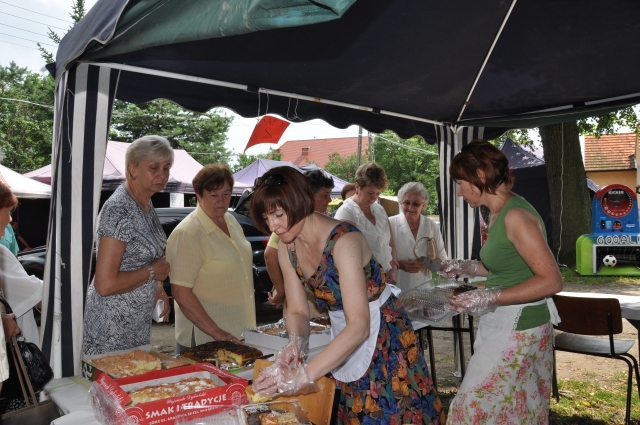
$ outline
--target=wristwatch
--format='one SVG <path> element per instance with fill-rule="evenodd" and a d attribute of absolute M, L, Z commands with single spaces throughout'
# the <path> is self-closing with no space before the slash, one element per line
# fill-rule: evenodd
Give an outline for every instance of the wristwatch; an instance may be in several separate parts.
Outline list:
<path fill-rule="evenodd" d="M 155 274 L 153 267 L 150 265 L 148 265 L 147 268 L 149 271 L 149 276 L 148 281 L 153 280 L 154 280 Z"/>

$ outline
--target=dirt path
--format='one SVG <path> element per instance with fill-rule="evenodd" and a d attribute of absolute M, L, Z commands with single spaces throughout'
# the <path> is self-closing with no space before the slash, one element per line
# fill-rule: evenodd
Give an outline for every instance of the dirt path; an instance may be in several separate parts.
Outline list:
<path fill-rule="evenodd" d="M 626 365 L 620 361 L 575 354 L 558 352 L 558 379 L 603 380 L 617 372 L 626 372 Z M 454 363 L 453 350 L 453 332 L 433 331 L 436 371 L 439 391 L 446 392 L 456 390 L 462 379 L 455 376 L 457 369 Z M 640 282 L 636 284 L 566 284 L 563 290 L 573 292 L 594 292 L 640 296 Z M 175 354 L 175 329 L 172 323 L 165 324 L 154 324 L 152 331 L 152 345 L 157 350 L 171 355 Z M 257 313 L 258 320 L 260 324 L 272 323 L 281 318 L 281 312 L 275 310 L 267 304 L 259 306 Z M 618 338 L 636 340 L 636 346 L 630 351 L 634 356 L 640 357 L 638 351 L 638 331 L 627 321 L 623 320 L 624 327 L 623 332 Z M 470 356 L 469 337 L 466 333 L 464 337 L 466 363 Z M 428 362 L 428 351 L 424 351 Z M 478 320 L 473 320 L 476 328 Z M 469 325 L 465 320 L 465 326 Z"/>

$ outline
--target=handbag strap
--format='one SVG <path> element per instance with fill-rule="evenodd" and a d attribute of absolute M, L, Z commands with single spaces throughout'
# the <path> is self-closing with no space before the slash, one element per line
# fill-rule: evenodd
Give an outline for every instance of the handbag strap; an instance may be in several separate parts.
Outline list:
<path fill-rule="evenodd" d="M 36 408 L 38 404 L 33 387 L 28 375 L 18 343 L 16 337 L 12 336 L 9 344 L 13 352 L 13 357 L 22 391 L 27 407 L 30 407 L 29 396 L 30 395 L 34 405 Z M 28 389 L 29 395 L 26 393 Z"/>
<path fill-rule="evenodd" d="M 0 301 L 5 307 L 5 314 L 12 314 L 13 312 L 8 302 L 2 297 L 0 297 Z"/>

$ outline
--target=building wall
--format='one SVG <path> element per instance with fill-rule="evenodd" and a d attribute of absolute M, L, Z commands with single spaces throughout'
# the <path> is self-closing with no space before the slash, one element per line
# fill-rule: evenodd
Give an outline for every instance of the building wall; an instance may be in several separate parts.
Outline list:
<path fill-rule="evenodd" d="M 589 178 L 602 188 L 603 186 L 611 184 L 621 184 L 627 186 L 635 192 L 636 191 L 637 177 L 637 170 L 625 170 L 623 171 L 592 171 L 586 172 L 587 177 Z M 640 202 L 640 195 L 637 194 L 639 202 Z"/>

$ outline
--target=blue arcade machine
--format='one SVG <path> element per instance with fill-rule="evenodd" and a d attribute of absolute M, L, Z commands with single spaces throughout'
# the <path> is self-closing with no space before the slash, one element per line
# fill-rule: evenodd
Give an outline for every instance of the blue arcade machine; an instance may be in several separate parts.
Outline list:
<path fill-rule="evenodd" d="M 582 275 L 617 275 L 640 276 L 640 227 L 636 194 L 629 187 L 619 184 L 612 184 L 602 188 L 597 192 L 592 201 L 592 233 L 580 236 L 576 242 L 576 270 Z"/>

